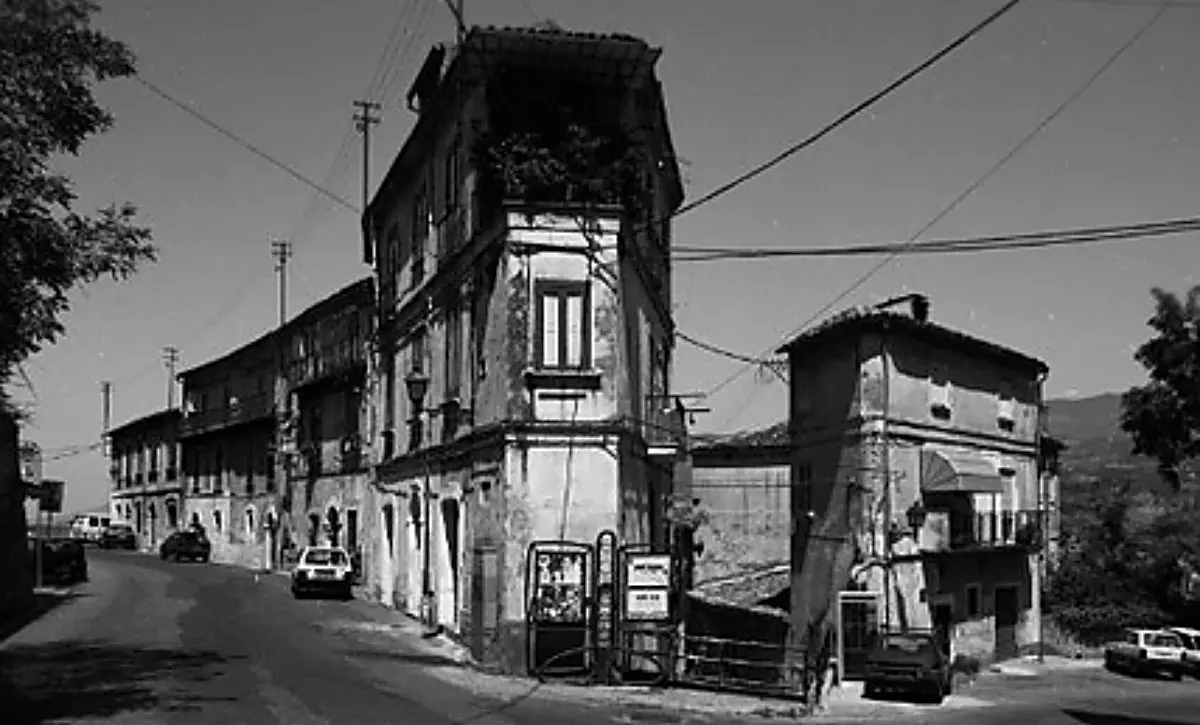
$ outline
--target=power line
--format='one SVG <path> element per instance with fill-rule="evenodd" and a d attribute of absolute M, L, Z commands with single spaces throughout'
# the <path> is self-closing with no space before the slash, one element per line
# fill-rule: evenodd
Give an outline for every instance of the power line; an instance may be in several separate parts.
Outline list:
<path fill-rule="evenodd" d="M 1168 7 L 1161 6 L 1079 87 L 1054 109 L 1013 147 L 937 214 L 924 225 L 904 244 L 898 246 L 879 262 L 819 309 L 801 324 L 759 355 L 760 359 L 768 355 L 780 344 L 796 335 L 860 288 L 906 249 L 911 247 L 925 233 L 955 209 L 1022 150 L 1040 133 L 1098 81 L 1114 63 L 1145 34 L 1165 13 Z M 715 395 L 742 376 L 750 368 L 742 367 L 716 385 L 709 391 L 709 395 Z"/>
<path fill-rule="evenodd" d="M 912 241 L 880 243 L 846 246 L 815 247 L 796 249 L 776 249 L 764 248 L 742 249 L 727 248 L 700 251 L 703 248 L 690 248 L 672 259 L 677 262 L 698 262 L 769 259 L 800 257 L 847 257 L 876 255 L 976 253 L 1087 245 L 1112 241 L 1124 241 L 1170 236 L 1200 231 L 1200 216 L 1180 219 L 1115 226 L 1089 227 L 1018 234 L 937 240 L 925 242 Z"/>
<path fill-rule="evenodd" d="M 361 212 L 354 204 L 326 189 L 302 174 L 291 166 L 279 160 L 211 119 L 188 104 L 177 99 L 157 85 L 138 75 L 133 78 L 142 85 L 177 108 L 200 121 L 284 172 L 296 180 L 345 208 L 356 213 Z"/>
<path fill-rule="evenodd" d="M 666 217 L 671 218 L 678 217 L 718 198 L 773 168 L 797 153 L 811 146 L 938 63 L 1016 7 L 1023 0 L 1009 0 L 1003 6 L 969 29 L 929 58 L 842 114 L 815 133 L 793 145 L 766 162 L 759 165 L 710 191 L 694 201 L 683 205 Z"/>

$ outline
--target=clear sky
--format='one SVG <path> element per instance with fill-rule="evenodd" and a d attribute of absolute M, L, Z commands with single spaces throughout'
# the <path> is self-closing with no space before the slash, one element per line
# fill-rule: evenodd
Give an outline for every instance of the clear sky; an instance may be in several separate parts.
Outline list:
<path fill-rule="evenodd" d="M 362 274 L 357 215 L 316 198 L 312 191 L 128 79 L 103 85 L 98 96 L 117 116 L 117 126 L 63 165 L 75 177 L 83 209 L 128 199 L 140 207 L 160 246 L 160 261 L 125 283 L 102 282 L 74 295 L 68 337 L 33 360 L 29 369 L 36 393 L 35 418 L 26 435 L 54 453 L 97 440 L 101 429 L 100 380 L 113 380 L 115 425 L 165 406 L 167 381 L 160 348 L 177 346 L 185 368 L 225 352 L 268 330 L 278 317 L 270 237 L 288 237 L 295 243 L 288 309 L 298 310 Z M 748 185 L 677 220 L 674 241 L 685 245 L 789 247 L 907 239 L 1077 89 L 1156 9 L 1137 0 L 1030 0 L 939 66 L 823 141 Z M 1002 4 L 992 0 L 465 0 L 469 24 L 525 24 L 545 16 L 572 30 L 630 31 L 665 49 L 659 67 L 690 197 L 699 195 L 812 132 L 927 56 Z M 218 122 L 358 205 L 361 197 L 361 146 L 351 132 L 352 102 L 369 88 L 395 20 L 403 12 L 404 40 L 373 87 L 384 106 L 371 161 L 374 185 L 413 124 L 402 97 L 431 42 L 453 40 L 453 22 L 442 0 L 106 0 L 98 24 L 138 52 L 141 74 Z M 929 234 L 934 237 L 1009 233 L 1191 216 L 1200 182 L 1199 8 L 1175 7 L 1085 94 Z M 1068 249 L 904 258 L 893 263 L 844 304 L 870 303 L 908 289 L 931 295 L 933 320 L 1043 357 L 1050 365 L 1049 396 L 1083 395 L 1125 388 L 1144 379 L 1129 353 L 1146 337 L 1152 285 L 1182 291 L 1198 281 L 1200 239 L 1187 236 Z M 877 258 L 677 264 L 674 301 L 680 329 L 725 348 L 756 356 L 838 294 Z M 750 372 L 709 400 L 696 428 L 720 432 L 769 424 L 785 416 L 784 388 Z M 98 452 L 50 460 L 45 474 L 68 480 L 67 510 L 99 505 L 107 494 L 107 465 Z M 679 343 L 674 384 L 677 393 L 710 389 L 740 365 Z"/>

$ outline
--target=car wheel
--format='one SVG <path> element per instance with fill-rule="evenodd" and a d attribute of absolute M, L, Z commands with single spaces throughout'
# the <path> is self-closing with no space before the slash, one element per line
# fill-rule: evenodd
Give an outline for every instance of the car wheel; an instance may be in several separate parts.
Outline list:
<path fill-rule="evenodd" d="M 863 697 L 869 699 L 873 699 L 878 696 L 878 689 L 874 683 L 868 682 L 864 684 Z"/>
<path fill-rule="evenodd" d="M 353 589 L 351 583 L 344 586 L 341 592 L 341 598 L 344 600 L 351 600 L 354 598 Z"/>

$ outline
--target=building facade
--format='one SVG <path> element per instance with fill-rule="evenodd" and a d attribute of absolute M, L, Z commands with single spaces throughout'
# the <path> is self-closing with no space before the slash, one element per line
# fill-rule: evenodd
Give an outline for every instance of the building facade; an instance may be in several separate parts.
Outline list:
<path fill-rule="evenodd" d="M 286 388 L 289 400 L 282 438 L 284 487 L 281 502 L 282 519 L 281 556 L 286 559 L 304 545 L 340 545 L 349 550 L 357 563 L 363 564 L 362 513 L 366 511 L 370 459 L 364 450 L 366 375 L 374 322 L 374 280 L 365 277 L 306 309 L 283 328 L 287 346 Z"/>
<path fill-rule="evenodd" d="M 786 345 L 791 373 L 791 425 L 793 440 L 793 533 L 792 636 L 835 631 L 846 676 L 853 676 L 874 630 L 930 627 L 941 634 L 948 651 L 987 661 L 1012 657 L 1041 636 L 1040 599 L 1045 501 L 1039 475 L 1040 416 L 1045 364 L 1024 354 L 930 323 L 926 298 L 912 295 L 912 315 L 878 307 L 837 317 Z"/>
<path fill-rule="evenodd" d="M 185 496 L 180 437 L 182 414 L 178 409 L 166 409 L 128 422 L 110 430 L 108 434 L 108 445 L 110 453 L 110 490 L 108 515 L 111 521 L 127 523 L 133 527 L 140 549 L 153 552 L 165 538 L 184 525 Z"/>
<path fill-rule="evenodd" d="M 510 670 L 525 670 L 528 549 L 532 543 L 551 539 L 593 543 L 601 530 L 612 529 L 626 542 L 650 542 L 661 533 L 661 502 L 671 489 L 670 466 L 674 429 L 666 398 L 673 347 L 668 214 L 681 203 L 682 192 L 654 66 L 660 52 L 635 38 L 514 29 L 473 28 L 450 54 L 439 46 L 431 52 L 408 96 L 419 120 L 364 215 L 365 253 L 375 269 L 380 296 L 379 353 L 375 371 L 375 502 L 372 513 L 376 592 L 382 601 L 423 617 L 469 642 L 477 657 Z"/>
<path fill-rule="evenodd" d="M 766 586 L 747 593 L 754 603 L 778 595 L 790 585 L 787 570 L 791 556 L 791 442 L 787 424 L 783 423 L 763 430 L 737 435 L 715 442 L 695 445 L 692 449 L 692 494 L 704 514 L 704 521 L 695 534 L 701 550 L 695 560 L 694 583 L 698 587 L 719 583 L 727 589 L 736 589 L 740 581 L 750 578 Z"/>
<path fill-rule="evenodd" d="M 277 528 L 279 486 L 273 451 L 276 444 L 276 383 L 280 379 L 281 357 L 276 333 L 269 333 L 219 358 L 180 373 L 184 404 L 180 428 L 188 525 L 202 525 L 212 545 L 211 561 L 253 568 L 271 568 L 274 535 Z"/>

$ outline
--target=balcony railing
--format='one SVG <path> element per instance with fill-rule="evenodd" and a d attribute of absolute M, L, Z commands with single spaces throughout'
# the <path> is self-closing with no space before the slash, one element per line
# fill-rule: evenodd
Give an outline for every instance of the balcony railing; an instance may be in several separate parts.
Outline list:
<path fill-rule="evenodd" d="M 182 421 L 181 433 L 185 436 L 193 436 L 210 431 L 274 417 L 275 407 L 274 394 L 266 393 L 239 399 L 230 402 L 228 406 L 189 413 Z"/>
<path fill-rule="evenodd" d="M 931 511 L 921 534 L 921 548 L 926 551 L 964 551 L 984 549 L 1009 548 L 1035 549 L 1042 545 L 1044 528 L 1043 515 L 1036 510 L 1012 510 L 1014 511 L 964 513 Z"/>

